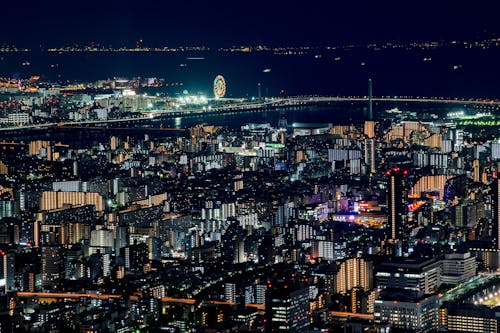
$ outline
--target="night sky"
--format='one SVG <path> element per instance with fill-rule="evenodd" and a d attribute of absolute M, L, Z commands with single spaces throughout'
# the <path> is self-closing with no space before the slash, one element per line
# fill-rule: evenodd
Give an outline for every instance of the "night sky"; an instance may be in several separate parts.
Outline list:
<path fill-rule="evenodd" d="M 222 46 L 247 43 L 264 43 L 273 45 L 294 44 L 322 44 L 327 45 L 349 42 L 406 41 L 411 40 L 460 39 L 488 38 L 500 32 L 500 23 L 496 1 L 441 1 L 344 1 L 326 0 L 288 1 L 256 0 L 252 1 L 224 0 L 206 1 L 180 0 L 176 1 L 164 0 L 100 0 L 73 1 L 53 0 L 27 0 L 23 1 L 9 1 L 2 4 L 2 28 L 0 32 L 0 41 L 23 46 L 97 42 L 116 45 L 130 45 L 142 38 L 146 46 L 202 44 Z"/>

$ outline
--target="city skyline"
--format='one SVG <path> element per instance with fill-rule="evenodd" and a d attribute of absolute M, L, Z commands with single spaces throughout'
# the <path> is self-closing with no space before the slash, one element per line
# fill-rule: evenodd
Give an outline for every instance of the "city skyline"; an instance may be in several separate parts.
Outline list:
<path fill-rule="evenodd" d="M 90 0 L 86 1 L 28 0 L 4 4 L 0 37 L 0 332 L 21 333 L 281 332 L 286 333 L 351 332 L 402 333 L 463 332 L 499 333 L 500 327 L 500 23 L 497 5 L 483 0 L 468 4 L 446 1 L 232 1 Z"/>

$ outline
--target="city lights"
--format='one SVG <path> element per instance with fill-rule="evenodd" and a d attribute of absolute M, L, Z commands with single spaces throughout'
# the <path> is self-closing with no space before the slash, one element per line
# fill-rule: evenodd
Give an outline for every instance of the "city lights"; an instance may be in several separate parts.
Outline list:
<path fill-rule="evenodd" d="M 396 6 L 383 2 L 316 1 L 300 3 L 256 0 L 206 2 L 172 1 L 112 2 L 88 0 L 84 3 L 53 1 L 5 1 L 2 5 L 2 29 L 0 33 L 0 332 L 138 332 L 271 332 L 286 333 L 346 332 L 409 333 L 454 332 L 498 333 L 500 326 L 500 65 L 500 24 L 496 4 L 401 2 Z"/>

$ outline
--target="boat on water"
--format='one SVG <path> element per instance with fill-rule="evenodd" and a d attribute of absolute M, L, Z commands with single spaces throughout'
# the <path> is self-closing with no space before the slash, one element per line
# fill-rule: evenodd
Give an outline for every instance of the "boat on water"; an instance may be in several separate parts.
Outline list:
<path fill-rule="evenodd" d="M 393 114 L 401 114 L 403 111 L 400 110 L 396 107 L 388 110 L 386 110 L 386 113 Z"/>

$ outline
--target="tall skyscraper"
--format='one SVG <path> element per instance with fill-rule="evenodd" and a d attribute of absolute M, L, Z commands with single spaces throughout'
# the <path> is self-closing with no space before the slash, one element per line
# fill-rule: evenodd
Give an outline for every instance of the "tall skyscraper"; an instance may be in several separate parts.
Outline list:
<path fill-rule="evenodd" d="M 11 291 L 15 289 L 15 253 L 11 252 L 4 251 L 0 251 L 0 260 L 1 270 L 0 272 L 1 278 L 5 280 L 6 291 Z"/>
<path fill-rule="evenodd" d="M 376 152 L 375 141 L 372 139 L 367 139 L 365 140 L 364 151 L 364 160 L 365 164 L 369 166 L 369 173 L 372 174 L 376 172 Z"/>
<path fill-rule="evenodd" d="M 394 169 L 387 171 L 387 195 L 388 217 L 388 224 L 389 230 L 388 239 L 393 242 L 402 241 L 405 237 L 405 225 L 407 214 L 407 198 L 406 179 L 408 172 L 399 168 L 394 168 Z"/>
<path fill-rule="evenodd" d="M 492 206 L 493 214 L 491 226 L 491 234 L 493 241 L 493 245 L 496 250 L 500 250 L 500 225 L 499 221 L 500 215 L 500 182 L 498 178 L 495 178 L 491 184 L 492 196 L 492 201 L 493 205 Z"/>

